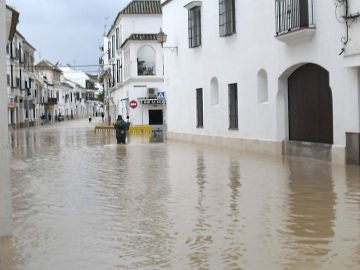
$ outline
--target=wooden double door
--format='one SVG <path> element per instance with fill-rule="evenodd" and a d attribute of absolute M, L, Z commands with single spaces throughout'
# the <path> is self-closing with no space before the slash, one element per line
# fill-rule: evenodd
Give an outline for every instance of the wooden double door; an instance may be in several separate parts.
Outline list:
<path fill-rule="evenodd" d="M 333 144 L 333 108 L 332 95 L 329 83 L 329 74 L 327 70 L 315 64 L 306 64 L 297 69 L 288 79 L 288 104 L 289 126 L 289 140 L 330 144 Z"/>

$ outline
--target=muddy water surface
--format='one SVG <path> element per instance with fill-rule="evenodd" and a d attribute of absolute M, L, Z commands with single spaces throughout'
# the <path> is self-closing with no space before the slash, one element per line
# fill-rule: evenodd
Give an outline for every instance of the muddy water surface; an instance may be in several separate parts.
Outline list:
<path fill-rule="evenodd" d="M 0 269 L 52 270 L 75 269 L 97 270 L 102 269 L 271 269 L 360 269 L 360 169 L 355 166 L 335 166 L 326 162 L 294 157 L 276 157 L 244 154 L 228 149 L 169 141 L 165 143 L 149 143 L 145 140 L 133 138 L 127 146 L 117 146 L 113 137 L 93 134 L 93 127 L 84 121 L 69 121 L 55 125 L 14 131 L 10 133 L 11 155 L 11 172 L 14 213 L 13 236 L 1 240 Z"/>

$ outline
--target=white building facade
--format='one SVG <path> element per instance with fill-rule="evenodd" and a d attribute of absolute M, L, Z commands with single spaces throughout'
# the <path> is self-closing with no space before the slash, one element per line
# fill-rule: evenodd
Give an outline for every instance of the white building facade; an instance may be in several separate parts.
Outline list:
<path fill-rule="evenodd" d="M 12 226 L 12 202 L 11 195 L 12 193 L 10 175 L 9 153 L 8 130 L 8 124 L 7 117 L 0 117 L 0 149 L 1 153 L 0 158 L 0 243 L 1 241 L 1 237 L 11 234 Z M 4 0 L 0 0 L 0 112 L 2 116 L 7 115 L 8 96 L 7 91 L 6 74 L 7 68 L 6 49 L 6 45 L 14 34 L 18 20 L 18 12 L 7 7 Z"/>
<path fill-rule="evenodd" d="M 164 31 L 168 36 L 168 41 L 164 45 L 178 48 L 178 55 L 167 51 L 165 55 L 165 81 L 168 92 L 168 137 L 230 146 L 245 150 L 266 152 L 276 154 L 288 153 L 301 154 L 320 149 L 317 154 L 335 162 L 345 163 L 346 132 L 358 132 L 360 123 L 360 32 L 360 1 L 350 0 L 327 1 L 311 0 L 239 1 L 231 0 L 207 1 L 171 0 L 161 0 L 162 6 Z"/>
<path fill-rule="evenodd" d="M 96 84 L 91 77 L 93 77 L 82 71 L 68 66 L 69 67 L 60 67 L 63 73 L 62 82 L 66 83 L 72 87 L 74 96 L 72 96 L 69 91 L 68 94 L 63 95 L 64 100 L 67 96 L 67 101 L 69 106 L 67 106 L 67 110 L 74 118 L 74 113 L 76 118 L 82 118 L 90 116 L 95 116 L 97 109 L 97 91 Z"/>
<path fill-rule="evenodd" d="M 34 57 L 35 49 L 17 30 L 10 41 L 9 39 L 6 45 L 7 69 L 7 82 L 8 104 L 8 124 L 12 127 L 22 127 L 34 125 L 36 120 L 35 107 L 35 88 Z M 8 13 L 14 12 L 13 8 L 8 7 Z"/>
<path fill-rule="evenodd" d="M 104 40 L 104 53 L 102 59 L 103 69 L 101 74 L 106 74 L 104 83 L 105 94 L 105 104 L 110 107 L 104 111 L 109 113 L 111 118 L 111 123 L 115 122 L 118 114 L 122 115 L 124 119 L 129 115 L 132 125 L 164 125 L 166 122 L 166 106 L 165 91 L 163 77 L 163 57 L 162 46 L 156 39 L 157 34 L 160 30 L 162 23 L 162 17 L 160 1 L 144 1 L 136 0 L 129 3 L 124 9 L 120 11 Z"/>

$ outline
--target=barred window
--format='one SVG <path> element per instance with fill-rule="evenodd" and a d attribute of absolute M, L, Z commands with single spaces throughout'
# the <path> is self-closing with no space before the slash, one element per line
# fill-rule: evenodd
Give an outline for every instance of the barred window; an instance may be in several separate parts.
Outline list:
<path fill-rule="evenodd" d="M 235 82 L 234 84 L 230 84 L 228 85 L 229 97 L 229 129 L 237 129 L 238 127 L 238 100 L 237 85 Z"/>
<path fill-rule="evenodd" d="M 235 15 L 235 0 L 219 0 L 219 26 L 220 36 L 222 37 L 226 36 L 231 35 L 236 32 Z"/>
<path fill-rule="evenodd" d="M 200 8 L 201 7 L 197 6 L 193 8 L 188 10 L 188 30 L 189 48 L 192 48 L 197 47 L 201 45 L 201 13 Z"/>
<path fill-rule="evenodd" d="M 112 50 L 112 57 L 115 57 L 115 37 L 116 36 L 112 35 L 112 42 L 111 46 Z"/>
<path fill-rule="evenodd" d="M 197 122 L 197 126 L 198 128 L 203 127 L 203 90 L 202 88 L 198 88 L 197 90 L 196 88 L 196 102 Z"/>
<path fill-rule="evenodd" d="M 108 59 L 111 59 L 111 43 L 112 42 L 108 41 L 108 49 L 107 53 L 108 55 Z"/>
<path fill-rule="evenodd" d="M 314 21 L 313 0 L 275 0 L 275 5 L 276 27 L 276 35 L 279 35 L 287 33 L 297 29 L 313 27 L 314 25 Z"/>
<path fill-rule="evenodd" d="M 119 49 L 119 28 L 116 28 L 116 49 Z"/>
<path fill-rule="evenodd" d="M 119 60 L 117 60 L 117 83 L 123 82 L 122 81 L 121 74 L 121 70 L 122 66 L 121 65 L 121 61 Z"/>

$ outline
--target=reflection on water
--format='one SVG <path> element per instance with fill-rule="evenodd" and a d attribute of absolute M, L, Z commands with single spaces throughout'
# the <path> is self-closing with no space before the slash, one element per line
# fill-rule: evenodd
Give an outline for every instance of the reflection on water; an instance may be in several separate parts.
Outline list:
<path fill-rule="evenodd" d="M 289 269 L 294 269 L 300 263 L 305 263 L 313 269 L 317 269 L 321 268 L 321 261 L 326 260 L 326 256 L 331 252 L 331 247 L 328 245 L 333 242 L 335 213 L 336 195 L 334 192 L 333 180 L 331 174 L 331 165 L 320 161 L 315 161 L 311 164 L 306 160 L 290 159 L 288 163 L 289 169 L 289 197 L 288 202 L 289 214 L 287 222 L 287 227 L 290 233 L 290 236 L 287 243 L 292 251 L 291 257 L 293 257 L 289 264 Z"/>
<path fill-rule="evenodd" d="M 13 236 L 1 239 L 0 260 L 0 269 L 35 269 L 206 269 L 357 269 L 360 264 L 360 171 L 358 166 L 348 167 L 335 166 L 325 162 L 295 157 L 272 157 L 257 155 L 245 155 L 233 150 L 170 141 L 166 143 L 151 143 L 141 138 L 132 137 L 129 145 L 115 145 L 115 139 L 106 135 L 94 135 L 91 128 L 83 123 L 69 124 L 65 123 L 53 126 L 10 131 L 9 140 L 11 147 L 11 176 L 13 184 L 14 230 Z"/>

